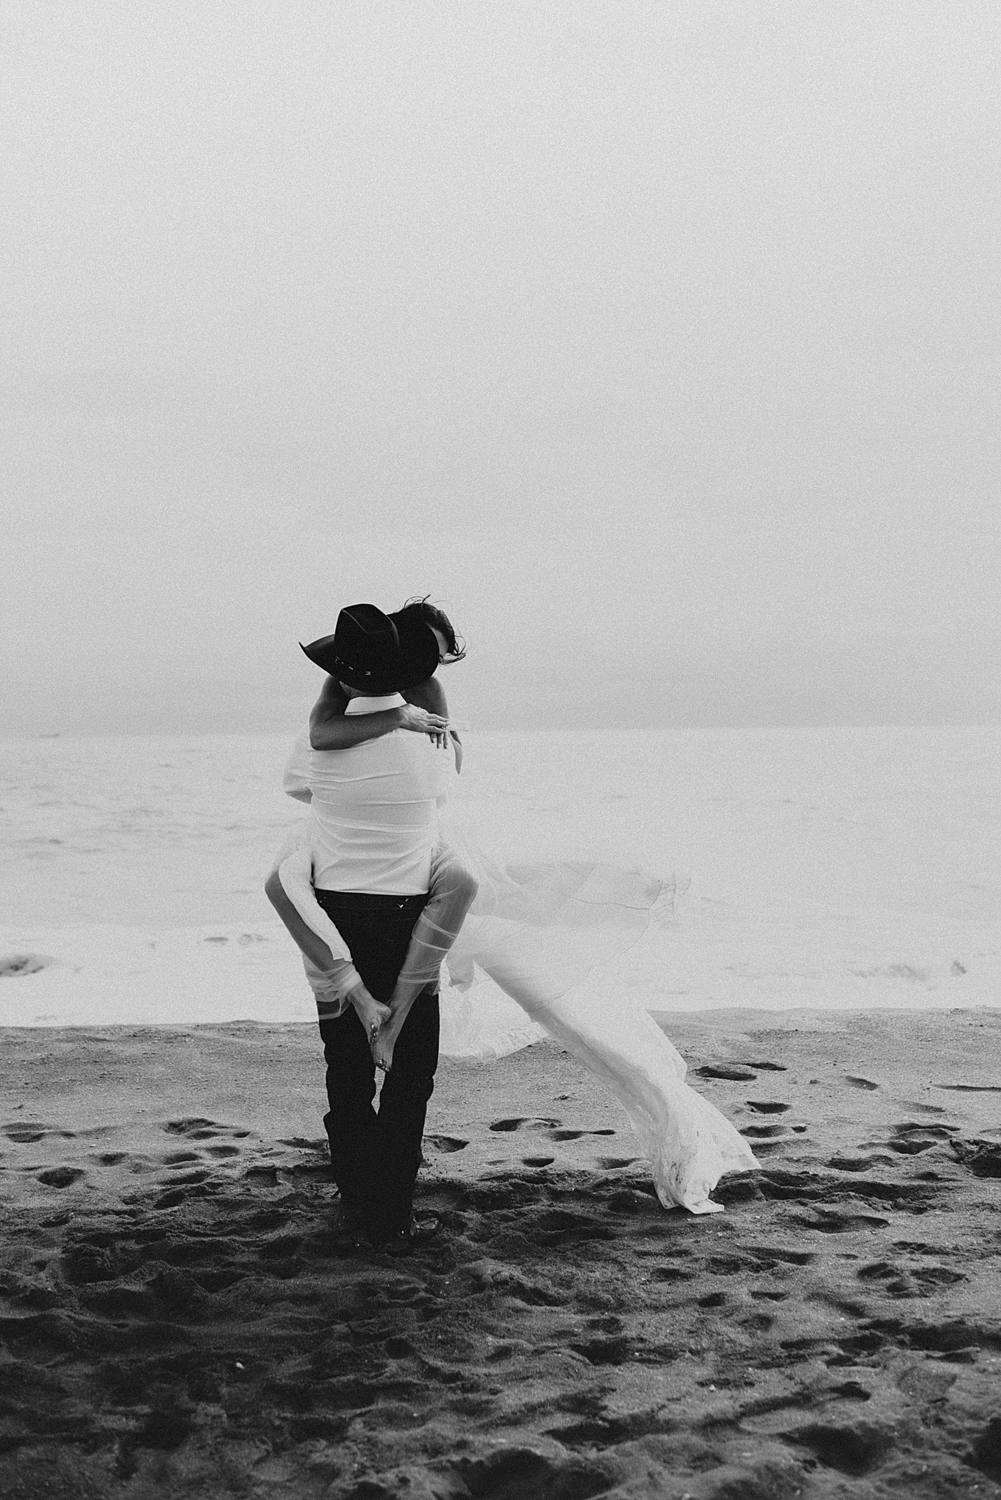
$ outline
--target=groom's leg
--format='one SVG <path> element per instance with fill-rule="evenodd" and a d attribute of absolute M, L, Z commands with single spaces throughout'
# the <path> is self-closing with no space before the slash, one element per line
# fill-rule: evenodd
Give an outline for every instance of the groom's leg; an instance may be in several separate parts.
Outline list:
<path fill-rule="evenodd" d="M 364 1212 L 372 1174 L 373 1157 L 376 1147 L 376 1116 L 373 1106 L 375 1091 L 375 1070 L 366 1034 L 354 1010 L 349 1008 L 341 1017 L 321 1021 L 319 1027 L 324 1046 L 328 1110 L 323 1119 L 330 1150 L 332 1172 L 345 1206 Z"/>
<path fill-rule="evenodd" d="M 367 1034 L 353 1007 L 349 1007 L 339 1018 L 319 1022 L 324 1048 L 328 1110 L 324 1117 L 333 1174 L 345 1206 L 370 1217 L 370 1201 L 376 1175 L 376 1114 L 373 1105 L 376 1089 L 375 1068 Z M 365 970 L 358 969 L 369 990 L 378 978 L 367 957 L 371 942 L 371 920 L 363 909 L 359 909 L 359 897 L 317 890 L 316 898 L 336 926 L 358 968 L 358 954 L 365 954 Z"/>
<path fill-rule="evenodd" d="M 328 1133 L 336 1180 L 339 1160 L 350 1159 L 349 1188 L 369 1223 L 373 1238 L 390 1234 L 408 1222 L 414 1182 L 420 1165 L 423 1127 L 438 1056 L 438 995 L 420 995 L 397 1040 L 393 1068 L 384 1082 L 378 1116 L 373 1112 L 374 1068 L 365 1032 L 353 1009 L 336 1021 L 321 1025 L 341 1027 L 328 1050 Z M 346 941 L 358 973 L 375 1000 L 387 1001 L 392 992 L 426 898 L 317 891 L 317 898 Z M 335 1058 L 331 1073 L 330 1051 Z"/>
<path fill-rule="evenodd" d="M 410 1221 L 415 1183 L 422 1160 L 422 1140 L 428 1102 L 432 1095 L 439 1048 L 439 1000 L 436 987 L 428 987 L 414 1001 L 394 1047 L 392 1067 L 383 1084 L 376 1126 L 376 1135 L 382 1182 L 377 1219 L 372 1224 L 374 1238 L 385 1238 L 405 1228 Z"/>

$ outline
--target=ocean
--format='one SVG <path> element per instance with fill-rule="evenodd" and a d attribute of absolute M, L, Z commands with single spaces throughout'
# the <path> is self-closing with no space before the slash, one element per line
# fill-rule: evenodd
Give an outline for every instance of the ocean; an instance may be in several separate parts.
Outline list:
<path fill-rule="evenodd" d="M 750 729 L 470 733 L 454 810 L 484 847 L 522 862 L 557 857 L 596 858 L 678 878 L 676 911 L 613 967 L 588 979 L 610 995 L 626 988 L 652 1010 L 958 1007 L 1001 1004 L 1001 727 L 938 727 Z M 0 740 L 0 816 L 5 857 L 0 870 L 0 1025 L 33 1026 L 311 1019 L 314 1009 L 293 947 L 264 898 L 263 881 L 274 851 L 301 810 L 280 791 L 291 735 L 9 738 Z"/>

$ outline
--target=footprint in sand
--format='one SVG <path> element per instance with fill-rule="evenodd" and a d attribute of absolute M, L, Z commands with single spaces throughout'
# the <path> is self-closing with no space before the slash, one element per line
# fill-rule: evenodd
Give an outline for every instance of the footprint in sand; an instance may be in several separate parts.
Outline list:
<path fill-rule="evenodd" d="M 785 1264 L 797 1266 L 805 1266 L 816 1260 L 816 1254 L 811 1251 L 803 1251 L 781 1246 L 764 1246 L 758 1247 L 748 1246 L 748 1253 L 756 1258 L 759 1267 L 772 1268 L 777 1264 Z"/>
<path fill-rule="evenodd" d="M 469 1144 L 468 1140 L 444 1135 L 434 1135 L 424 1137 L 425 1144 L 444 1154 L 451 1154 L 465 1149 Z"/>
<path fill-rule="evenodd" d="M 693 1071 L 699 1076 L 727 1081 L 756 1081 L 756 1073 L 743 1066 L 722 1063 L 718 1064 L 703 1064 Z"/>
<path fill-rule="evenodd" d="M 573 1454 L 565 1458 L 539 1452 L 527 1446 L 511 1443 L 504 1443 L 485 1455 L 460 1459 L 457 1468 L 468 1493 L 475 1496 L 597 1494 L 608 1483 L 605 1469 L 595 1460 Z"/>
<path fill-rule="evenodd" d="M 47 967 L 56 964 L 56 960 L 48 956 L 32 953 L 30 954 L 10 954 L 0 957 L 0 978 L 7 977 L 16 977 L 38 972 Z"/>
<path fill-rule="evenodd" d="M 191 1117 L 164 1123 L 162 1128 L 169 1134 L 187 1137 L 191 1140 L 202 1140 L 216 1137 L 227 1136 L 234 1140 L 249 1138 L 251 1131 L 239 1130 L 203 1117 Z"/>
<path fill-rule="evenodd" d="M 575 1212 L 562 1209 L 543 1210 L 535 1216 L 533 1228 L 538 1235 L 544 1238 L 546 1243 L 553 1244 L 573 1238 L 603 1238 L 608 1236 L 608 1230 L 600 1214 Z M 588 1327 L 606 1331 L 614 1331 L 621 1327 L 621 1320 L 613 1315 L 604 1314 L 588 1320 Z"/>
<path fill-rule="evenodd" d="M 827 1203 L 845 1196 L 868 1201 L 877 1209 L 890 1205 L 897 1207 L 903 1206 L 910 1213 L 924 1213 L 931 1204 L 931 1189 L 919 1182 L 882 1181 L 878 1179 L 849 1176 L 842 1179 L 805 1172 L 784 1171 L 771 1167 L 767 1172 L 759 1173 L 754 1180 L 758 1193 L 764 1198 L 781 1200 L 795 1199 L 801 1203 L 817 1200 Z"/>
<path fill-rule="evenodd" d="M 940 1287 L 952 1286 L 967 1279 L 965 1275 L 948 1267 L 933 1265 L 917 1267 L 912 1273 L 917 1281 L 928 1291 L 932 1291 Z"/>
<path fill-rule="evenodd" d="M 786 1103 L 777 1101 L 765 1101 L 745 1100 L 747 1106 L 758 1113 L 770 1114 L 787 1112 L 791 1107 Z"/>
<path fill-rule="evenodd" d="M 586 1136 L 613 1136 L 617 1132 L 610 1128 L 601 1128 L 589 1130 L 563 1127 L 561 1120 L 545 1117 L 516 1117 L 496 1121 L 490 1124 L 489 1129 L 494 1132 L 507 1133 L 524 1130 L 534 1131 L 545 1135 L 551 1140 L 559 1142 L 581 1139 Z"/>
<path fill-rule="evenodd" d="M 569 1348 L 595 1366 L 618 1366 L 626 1364 L 634 1350 L 624 1335 L 613 1336 L 571 1343 Z M 560 1493 L 555 1489 L 548 1491 L 536 1491 L 536 1493 Z"/>
<path fill-rule="evenodd" d="M 61 1189 L 70 1186 L 85 1177 L 85 1173 L 81 1170 L 63 1166 L 45 1170 L 37 1174 L 36 1180 L 44 1185 Z"/>
<path fill-rule="evenodd" d="M 741 1134 L 751 1142 L 754 1150 L 759 1156 L 774 1150 L 783 1144 L 791 1135 L 791 1131 L 783 1125 L 749 1125 L 741 1128 Z"/>
<path fill-rule="evenodd" d="M 826 1161 L 825 1165 L 833 1169 L 851 1172 L 863 1172 L 878 1166 L 886 1166 L 892 1164 L 893 1158 L 883 1152 L 857 1156 L 848 1156 L 836 1155 Z"/>
<path fill-rule="evenodd" d="M 652 1268 L 650 1275 L 653 1281 L 662 1282 L 687 1282 L 695 1279 L 695 1272 L 676 1266 L 666 1265 Z"/>
<path fill-rule="evenodd" d="M 906 1122 L 893 1127 L 895 1139 L 888 1142 L 889 1148 L 899 1154 L 914 1155 L 924 1152 L 949 1139 L 955 1132 L 955 1127 L 938 1124 Z"/>
<path fill-rule="evenodd" d="M 609 1128 L 586 1129 L 561 1127 L 560 1121 L 543 1117 L 519 1117 L 494 1122 L 489 1128 L 504 1133 L 521 1130 L 529 1130 L 544 1136 L 551 1141 L 559 1143 L 581 1140 L 589 1136 L 606 1137 L 615 1136 L 616 1130 Z M 556 1158 L 550 1155 L 530 1155 L 521 1158 L 521 1165 L 535 1169 L 541 1169 L 554 1165 Z M 608 1157 L 599 1159 L 599 1165 L 611 1168 L 628 1165 L 637 1158 L 615 1158 Z"/>
<path fill-rule="evenodd" d="M 153 1202 L 152 1207 L 158 1210 L 163 1210 L 178 1206 L 185 1202 L 187 1194 L 182 1190 L 174 1190 L 163 1194 Z"/>
<path fill-rule="evenodd" d="M 813 1422 L 789 1429 L 778 1434 L 787 1443 L 804 1447 L 825 1467 L 853 1477 L 864 1476 L 881 1463 L 893 1448 L 894 1439 L 892 1434 L 868 1423 L 825 1423 Z"/>
<path fill-rule="evenodd" d="M 1001 1093 L 1001 1086 L 987 1085 L 977 1085 L 945 1083 L 937 1083 L 932 1086 L 945 1090 L 961 1092 L 990 1093 Z"/>
<path fill-rule="evenodd" d="M 711 1255 L 705 1260 L 704 1271 L 712 1275 L 737 1275 L 759 1269 L 757 1263 L 741 1256 L 727 1255 Z"/>
<path fill-rule="evenodd" d="M 950 1146 L 957 1159 L 976 1176 L 987 1178 L 1001 1178 L 1001 1147 L 997 1143 L 981 1138 L 973 1138 L 969 1140 L 950 1140 Z"/>
<path fill-rule="evenodd" d="M 876 1215 L 853 1213 L 844 1213 L 836 1210 L 819 1207 L 813 1209 L 808 1213 L 795 1216 L 792 1221 L 805 1227 L 825 1233 L 841 1233 L 859 1229 L 870 1230 L 889 1227 L 890 1220 Z"/>
<path fill-rule="evenodd" d="M 10 1123 L 0 1127 L 0 1133 L 16 1144 L 35 1144 L 47 1136 L 66 1139 L 75 1139 L 75 1133 L 56 1129 L 44 1123 L 35 1121 L 21 1121 Z"/>
<path fill-rule="evenodd" d="M 763 1313 L 743 1314 L 736 1319 L 742 1329 L 751 1334 L 765 1334 L 773 1328 L 776 1320 L 773 1316 Z"/>
<path fill-rule="evenodd" d="M 921 1289 L 907 1269 L 888 1261 L 877 1261 L 860 1267 L 856 1274 L 860 1280 L 881 1282 L 887 1295 L 896 1300 L 904 1300 L 918 1297 L 922 1294 Z"/>
<path fill-rule="evenodd" d="M 855 1088 L 866 1091 L 874 1091 L 879 1088 L 879 1084 L 860 1076 L 846 1075 L 845 1080 L 849 1085 Z"/>
<path fill-rule="evenodd" d="M 759 1160 L 763 1160 L 769 1154 L 776 1151 L 782 1146 L 783 1142 L 777 1140 L 753 1141 L 753 1148 L 756 1155 Z"/>
<path fill-rule="evenodd" d="M 700 1076 L 728 1081 L 755 1081 L 758 1071 L 782 1072 L 787 1070 L 786 1066 L 769 1061 L 747 1060 L 730 1060 L 721 1062 L 704 1064 L 693 1071 Z"/>

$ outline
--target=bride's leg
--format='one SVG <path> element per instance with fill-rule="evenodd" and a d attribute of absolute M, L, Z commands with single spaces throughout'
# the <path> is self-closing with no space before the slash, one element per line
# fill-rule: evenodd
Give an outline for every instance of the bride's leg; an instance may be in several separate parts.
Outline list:
<path fill-rule="evenodd" d="M 305 958 L 319 971 L 328 972 L 334 968 L 335 961 L 330 948 L 304 920 L 285 891 L 276 868 L 270 874 L 265 885 L 265 891 L 269 900 Z"/>
<path fill-rule="evenodd" d="M 377 1067 L 388 1072 L 391 1067 L 395 1043 L 417 996 L 429 985 L 437 982 L 442 962 L 453 944 L 478 890 L 478 881 L 449 845 L 438 845 L 433 856 L 428 900 L 414 927 L 407 954 L 389 1001 L 390 1014 L 373 1041 L 372 1049 Z"/>
<path fill-rule="evenodd" d="M 366 1032 L 370 1043 L 390 1014 L 389 1006 L 376 1001 L 361 981 L 355 970 L 333 955 L 330 948 L 305 921 L 284 890 L 278 872 L 274 870 L 268 878 L 265 888 L 268 898 L 302 953 L 307 978 L 316 999 L 319 1020 L 342 1014 L 345 998 L 350 1002 Z"/>

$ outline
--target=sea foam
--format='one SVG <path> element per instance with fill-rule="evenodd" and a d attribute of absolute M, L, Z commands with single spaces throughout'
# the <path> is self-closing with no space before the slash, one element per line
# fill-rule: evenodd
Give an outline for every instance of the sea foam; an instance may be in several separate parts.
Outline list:
<path fill-rule="evenodd" d="M 579 856 L 644 867 L 658 875 L 686 871 L 690 882 L 671 922 L 658 924 L 616 968 L 587 980 L 614 1004 L 616 989 L 627 989 L 652 1010 L 934 1007 L 996 1005 L 1001 994 L 1001 728 L 935 727 L 471 734 L 455 801 L 458 813 L 485 847 L 517 861 Z M 0 1023 L 10 1025 L 146 1024 L 240 1019 L 306 1021 L 314 1014 L 297 955 L 263 895 L 263 878 L 284 830 L 301 812 L 279 789 L 288 735 L 0 739 L 0 791 L 8 858 L 0 872 Z"/>

